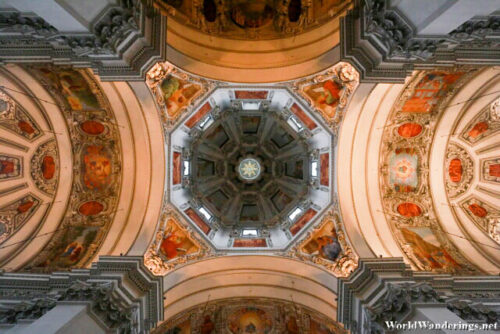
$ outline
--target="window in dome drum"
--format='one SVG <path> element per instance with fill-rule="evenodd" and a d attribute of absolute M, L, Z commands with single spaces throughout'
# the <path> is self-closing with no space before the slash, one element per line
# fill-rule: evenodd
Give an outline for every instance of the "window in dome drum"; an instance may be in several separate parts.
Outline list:
<path fill-rule="evenodd" d="M 301 0 L 291 0 L 288 7 L 288 17 L 290 22 L 296 22 L 299 20 L 302 8 L 301 7 Z"/>
<path fill-rule="evenodd" d="M 204 0 L 203 5 L 203 12 L 205 19 L 209 22 L 215 22 L 217 10 L 216 5 L 214 0 Z"/>

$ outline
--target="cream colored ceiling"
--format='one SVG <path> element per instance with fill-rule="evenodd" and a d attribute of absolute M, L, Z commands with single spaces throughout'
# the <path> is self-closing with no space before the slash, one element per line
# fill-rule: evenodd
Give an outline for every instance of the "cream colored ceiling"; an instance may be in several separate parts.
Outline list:
<path fill-rule="evenodd" d="M 338 59 L 338 49 L 334 48 L 340 41 L 340 19 L 351 6 L 351 2 L 339 0 L 311 1 L 208 1 L 156 1 L 158 7 L 162 8 L 168 19 L 167 30 L 167 60 L 186 71 L 208 78 L 238 83 L 265 83 L 291 80 L 322 71 L 333 65 L 333 59 Z M 262 18 L 256 27 L 248 22 L 242 25 L 237 23 L 234 18 L 235 12 L 242 17 L 257 17 Z M 208 2 L 212 2 L 216 13 L 215 22 L 209 22 L 204 13 L 204 5 Z M 300 18 L 295 22 L 291 22 L 288 16 L 289 6 L 300 3 Z"/>
<path fill-rule="evenodd" d="M 163 184 L 154 180 L 162 180 L 164 168 L 162 130 L 152 97 L 144 83 L 103 83 L 87 70 L 76 70 L 68 67 L 7 65 L 1 69 L 2 98 L 6 102 L 0 122 L 0 158 L 14 162 L 18 169 L 0 177 L 0 210 L 3 224 L 9 227 L 7 233 L 3 233 L 0 248 L 0 264 L 7 270 L 49 271 L 89 265 L 100 254 L 143 253 L 157 220 L 162 202 Z M 6 168 L 11 169 L 11 164 L 5 163 Z"/>
<path fill-rule="evenodd" d="M 346 230 L 358 254 L 362 257 L 405 257 L 414 269 L 461 274 L 470 273 L 498 273 L 499 264 L 497 236 L 491 227 L 496 224 L 499 208 L 497 179 L 489 174 L 489 165 L 494 164 L 499 155 L 497 122 L 492 115 L 492 104 L 498 97 L 498 68 L 469 69 L 464 68 L 450 71 L 415 72 L 404 84 L 361 84 L 351 99 L 339 136 L 338 157 L 344 157 L 345 164 L 340 164 L 337 174 L 339 201 Z M 410 177 L 415 177 L 415 183 L 408 181 L 404 183 L 409 189 L 397 188 L 389 179 L 396 166 Z M 437 75 L 444 86 L 436 87 L 437 81 L 421 86 L 427 75 Z M 449 167 L 453 158 L 461 160 L 461 178 L 456 182 L 456 167 Z M 425 103 L 414 93 L 423 88 L 429 98 L 428 111 Z M 410 131 L 408 126 L 403 130 L 402 125 L 411 123 L 421 126 Z M 394 153 L 398 150 L 407 155 L 399 160 Z M 412 111 L 405 101 L 413 98 Z M 485 210 L 473 208 L 468 207 L 475 203 Z M 476 138 L 470 138 L 469 134 L 474 129 Z M 488 130 L 484 131 L 484 125 L 476 126 L 482 122 L 486 123 Z M 450 175 L 455 175 L 455 182 L 451 182 Z M 439 75 L 449 75 L 444 80 Z"/>

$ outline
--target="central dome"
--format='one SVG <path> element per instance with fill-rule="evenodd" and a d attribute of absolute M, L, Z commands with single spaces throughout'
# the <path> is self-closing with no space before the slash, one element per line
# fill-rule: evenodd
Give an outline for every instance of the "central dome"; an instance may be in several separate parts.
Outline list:
<path fill-rule="evenodd" d="M 255 86 L 225 85 L 216 87 L 191 107 L 169 136 L 170 188 L 170 200 L 183 218 L 218 250 L 228 250 L 238 252 L 256 249 L 263 251 L 284 250 L 305 233 L 332 203 L 332 152 L 333 135 L 290 88 L 278 86 Z M 171 109 L 166 111 L 172 113 L 176 110 Z"/>
<path fill-rule="evenodd" d="M 257 227 L 274 225 L 286 216 L 288 212 L 307 196 L 309 187 L 308 176 L 309 155 L 307 142 L 284 120 L 279 118 L 278 113 L 265 110 L 246 110 L 239 104 L 220 111 L 218 115 L 191 144 L 194 177 L 190 187 L 195 200 L 217 216 L 225 226 L 246 226 Z"/>

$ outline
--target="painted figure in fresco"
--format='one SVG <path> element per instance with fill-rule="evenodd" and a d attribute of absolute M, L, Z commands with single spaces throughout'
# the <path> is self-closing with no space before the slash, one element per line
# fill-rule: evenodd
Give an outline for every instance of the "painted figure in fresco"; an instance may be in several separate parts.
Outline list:
<path fill-rule="evenodd" d="M 111 161 L 108 156 L 104 150 L 103 146 L 90 145 L 86 147 L 86 152 L 83 157 L 84 163 L 84 182 L 86 186 L 90 189 L 96 189 L 100 190 L 109 184 L 109 179 L 111 172 Z"/>
<path fill-rule="evenodd" d="M 82 74 L 74 70 L 66 70 L 54 71 L 53 69 L 43 68 L 39 68 L 40 72 L 49 79 L 50 79 L 57 89 L 63 93 L 72 109 L 77 111 L 85 109 L 99 109 L 100 106 L 95 94 L 92 90 Z"/>
<path fill-rule="evenodd" d="M 331 106 L 335 106 L 338 102 L 340 99 L 340 94 L 342 87 L 341 85 L 336 82 L 332 80 L 328 80 L 323 83 L 323 93 L 318 100 L 318 103 L 322 104 L 326 104 Z"/>
<path fill-rule="evenodd" d="M 9 174 L 13 172 L 14 172 L 15 166 L 13 162 L 12 161 L 4 160 L 0 160 L 0 174 Z"/>
<path fill-rule="evenodd" d="M 33 134 L 35 131 L 35 130 L 32 125 L 25 121 L 19 121 L 18 124 L 19 129 L 23 132 L 29 135 Z"/>
<path fill-rule="evenodd" d="M 229 318 L 228 322 L 228 326 L 231 332 L 235 334 L 267 334 L 271 332 L 273 326 L 272 321 L 268 314 L 263 310 L 251 307 L 246 307 L 248 308 L 243 308 L 232 314 Z"/>
<path fill-rule="evenodd" d="M 186 254 L 187 250 L 181 247 L 183 243 L 183 238 L 174 232 L 170 234 L 169 234 L 162 242 L 160 247 L 162 251 L 166 256 L 169 260 L 175 258 L 180 255 L 182 255 L 178 253 Z"/>
<path fill-rule="evenodd" d="M 290 317 L 286 324 L 286 326 L 287 334 L 299 334 L 299 330 L 296 319 L 294 316 Z"/>
<path fill-rule="evenodd" d="M 332 230 L 332 235 L 327 235 L 319 237 L 316 240 L 319 246 L 319 255 L 322 257 L 331 261 L 335 261 L 340 254 L 342 250 L 339 242 L 336 236 L 335 230 Z"/>
<path fill-rule="evenodd" d="M 308 243 L 305 244 L 303 251 L 314 256 L 320 256 L 320 257 L 330 261 L 335 261 L 339 257 L 342 252 L 342 248 L 338 240 L 338 237 L 334 226 L 332 222 L 329 222 L 316 233 L 315 234 Z"/>
<path fill-rule="evenodd" d="M 475 124 L 472 129 L 468 132 L 468 136 L 474 139 L 478 137 L 482 134 L 487 131 L 489 127 L 487 122 L 480 122 L 476 124 Z"/>
<path fill-rule="evenodd" d="M 67 247 L 61 257 L 66 257 L 72 262 L 76 262 L 74 261 L 78 260 L 79 256 L 83 249 L 83 246 L 78 242 L 71 242 Z"/>
<path fill-rule="evenodd" d="M 171 116 L 176 115 L 178 111 L 189 103 L 192 98 L 200 91 L 200 86 L 183 81 L 169 74 L 162 82 L 159 87 L 163 96 L 167 109 L 167 113 Z"/>
<path fill-rule="evenodd" d="M 212 321 L 209 315 L 205 315 L 204 321 L 202 325 L 201 324 L 200 333 L 203 334 L 209 334 L 214 333 L 215 328 L 215 324 Z"/>
<path fill-rule="evenodd" d="M 437 246 L 423 239 L 420 235 L 415 232 L 405 228 L 402 228 L 401 231 L 405 239 L 412 247 L 414 253 L 416 257 L 433 269 L 450 269 L 454 270 L 461 267 L 442 246 Z"/>
<path fill-rule="evenodd" d="M 326 325 L 322 324 L 319 323 L 315 321 L 311 321 L 310 324 L 310 333 L 313 334 L 334 334 L 334 332 L 329 329 Z"/>

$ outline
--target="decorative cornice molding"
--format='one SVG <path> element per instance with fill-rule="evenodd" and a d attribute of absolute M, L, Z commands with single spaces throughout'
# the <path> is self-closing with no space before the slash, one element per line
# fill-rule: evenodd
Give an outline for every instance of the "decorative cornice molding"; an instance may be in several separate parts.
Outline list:
<path fill-rule="evenodd" d="M 136 0 L 121 0 L 118 6 L 107 7 L 88 33 L 75 33 L 59 31 L 48 23 L 43 18 L 16 12 L 0 12 L 0 62 L 35 62 L 39 60 L 47 61 L 47 57 L 54 62 L 62 62 L 82 66 L 92 67 L 100 75 L 103 80 L 143 80 L 147 70 L 155 63 L 165 58 L 166 50 L 165 38 L 166 30 L 166 18 L 160 15 L 159 11 Z"/>
<path fill-rule="evenodd" d="M 500 17 L 494 16 L 471 19 L 450 33 L 439 36 L 430 36 L 418 35 L 410 22 L 395 8 L 390 8 L 387 0 L 357 0 L 354 8 L 341 21 L 341 60 L 350 61 L 360 72 L 362 82 L 402 82 L 415 69 L 423 69 L 438 66 L 448 67 L 461 64 L 495 65 L 500 64 L 500 50 L 498 46 L 500 42 L 499 25 Z"/>
<path fill-rule="evenodd" d="M 426 304 L 449 309 L 463 319 L 481 322 L 493 323 L 499 319 L 499 313 L 493 308 L 500 305 L 500 278 L 491 276 L 454 277 L 449 275 L 434 275 L 430 273 L 418 273 L 411 271 L 410 267 L 400 258 L 375 258 L 371 259 L 360 259 L 358 268 L 347 278 L 338 280 L 338 312 L 337 319 L 354 333 L 386 333 L 385 320 L 403 321 L 411 314 L 413 309 Z"/>
<path fill-rule="evenodd" d="M 88 269 L 80 269 L 69 272 L 62 272 L 42 275 L 38 274 L 12 273 L 0 272 L 0 300 L 8 300 L 0 309 L 0 323 L 8 323 L 12 324 L 23 319 L 37 319 L 61 302 L 81 302 L 89 304 L 90 311 L 98 317 L 110 328 L 119 333 L 138 333 L 149 329 L 163 318 L 163 284 L 161 279 L 150 274 L 142 262 L 142 257 L 121 257 L 107 256 L 101 258 Z"/>

